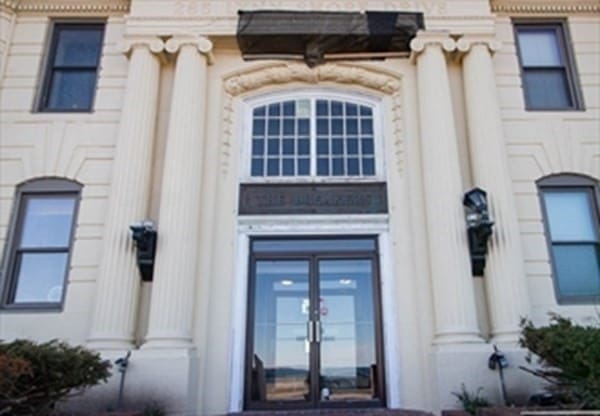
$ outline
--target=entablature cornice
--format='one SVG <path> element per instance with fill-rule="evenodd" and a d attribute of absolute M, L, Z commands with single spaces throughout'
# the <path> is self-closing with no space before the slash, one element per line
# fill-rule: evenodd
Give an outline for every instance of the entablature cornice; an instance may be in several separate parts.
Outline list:
<path fill-rule="evenodd" d="M 130 0 L 30 0 L 0 0 L 0 6 L 4 8 L 20 14 L 25 13 L 49 13 L 72 14 L 82 15 L 83 14 L 117 13 L 124 14 L 129 12 L 130 8 Z"/>
<path fill-rule="evenodd" d="M 493 13 L 508 15 L 555 15 L 559 14 L 563 15 L 570 14 L 596 14 L 600 12 L 600 3 L 596 0 L 530 0 L 526 1 L 522 0 L 491 0 L 491 9 Z"/>

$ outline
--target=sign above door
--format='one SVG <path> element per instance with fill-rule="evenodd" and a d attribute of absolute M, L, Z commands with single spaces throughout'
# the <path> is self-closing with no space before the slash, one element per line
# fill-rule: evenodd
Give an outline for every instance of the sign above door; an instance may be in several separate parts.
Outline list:
<path fill-rule="evenodd" d="M 387 201 L 387 191 L 385 183 L 377 182 L 378 183 L 328 184 L 240 184 L 239 215 L 271 215 L 314 214 L 384 214 L 388 212 Z"/>

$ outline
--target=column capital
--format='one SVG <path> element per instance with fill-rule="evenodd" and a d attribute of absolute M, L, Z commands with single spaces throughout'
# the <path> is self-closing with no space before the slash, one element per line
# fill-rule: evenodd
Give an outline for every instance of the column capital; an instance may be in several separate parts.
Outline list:
<path fill-rule="evenodd" d="M 498 41 L 494 35 L 490 34 L 469 34 L 463 36 L 457 40 L 456 45 L 458 51 L 463 53 L 467 53 L 476 45 L 482 45 L 486 47 L 492 55 L 501 49 L 502 43 Z"/>
<path fill-rule="evenodd" d="M 188 45 L 195 47 L 201 53 L 206 56 L 209 63 L 212 63 L 214 59 L 212 52 L 213 48 L 213 43 L 207 37 L 191 34 L 176 34 L 166 41 L 165 48 L 168 53 L 174 54 L 178 53 L 183 46 Z"/>
<path fill-rule="evenodd" d="M 428 46 L 439 45 L 443 51 L 452 52 L 456 50 L 456 42 L 450 37 L 448 32 L 442 31 L 419 31 L 417 35 L 410 43 L 410 47 L 413 53 L 418 55 L 425 50 Z"/>
<path fill-rule="evenodd" d="M 154 36 L 141 36 L 137 35 L 135 36 L 126 36 L 124 40 L 120 41 L 117 45 L 117 49 L 121 52 L 128 55 L 137 47 L 146 47 L 151 53 L 158 54 L 164 51 L 165 47 L 165 43 L 159 38 Z"/>

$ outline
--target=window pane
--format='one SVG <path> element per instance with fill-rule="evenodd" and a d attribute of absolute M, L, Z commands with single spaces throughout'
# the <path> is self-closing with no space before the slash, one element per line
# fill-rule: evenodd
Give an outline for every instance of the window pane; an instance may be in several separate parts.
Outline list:
<path fill-rule="evenodd" d="M 344 159 L 340 158 L 333 158 L 332 161 L 332 171 L 333 175 L 338 176 L 344 175 Z"/>
<path fill-rule="evenodd" d="M 280 134 L 280 120 L 278 119 L 269 119 L 268 126 L 268 135 L 271 136 L 279 136 Z"/>
<path fill-rule="evenodd" d="M 358 134 L 358 120 L 355 118 L 350 118 L 346 120 L 346 134 L 349 135 L 354 135 Z"/>
<path fill-rule="evenodd" d="M 279 159 L 269 159 L 267 162 L 267 176 L 278 176 L 279 174 Z"/>
<path fill-rule="evenodd" d="M 589 193 L 584 190 L 576 191 L 552 191 L 548 190 L 543 192 L 551 237 L 553 242 L 562 241 L 596 241 L 594 226 L 592 220 L 591 203 Z"/>
<path fill-rule="evenodd" d="M 295 114 L 295 102 L 293 101 L 287 101 L 283 103 L 283 112 L 285 116 L 294 116 Z"/>
<path fill-rule="evenodd" d="M 317 161 L 317 174 L 320 175 L 328 175 L 329 173 L 329 160 L 324 158 L 319 158 Z"/>
<path fill-rule="evenodd" d="M 32 197 L 27 200 L 20 247 L 24 248 L 45 247 L 68 247 L 70 242 L 73 215 L 75 206 L 75 199 L 71 197 L 37 198 Z"/>
<path fill-rule="evenodd" d="M 533 108 L 548 109 L 556 108 L 557 109 L 568 108 L 572 106 L 566 75 L 563 68 L 559 69 L 545 69 L 539 70 L 525 69 L 523 73 L 525 88 L 526 100 L 529 106 Z"/>
<path fill-rule="evenodd" d="M 519 29 L 518 34 L 518 42 L 523 66 L 561 66 L 561 60 L 558 42 L 556 36 L 556 30 L 552 29 Z"/>
<path fill-rule="evenodd" d="M 259 137 L 264 136 L 265 132 L 265 119 L 263 118 L 255 118 L 253 121 L 253 128 L 252 135 L 255 137 Z"/>
<path fill-rule="evenodd" d="M 20 266 L 17 275 L 17 284 L 13 303 L 34 302 L 60 302 L 62 295 L 65 274 L 66 270 L 68 253 L 26 253 L 21 256 Z"/>
<path fill-rule="evenodd" d="M 89 110 L 92 105 L 96 81 L 96 70 L 55 70 L 52 77 L 47 104 L 47 108 L 61 110 Z"/>
<path fill-rule="evenodd" d="M 326 116 L 329 114 L 328 105 L 328 101 L 322 100 L 317 100 L 316 107 L 316 112 L 317 116 Z"/>
<path fill-rule="evenodd" d="M 94 30 L 88 29 L 59 29 L 58 36 L 58 40 L 54 62 L 55 66 L 73 66 L 77 67 L 86 66 L 96 67 L 98 64 L 102 43 L 103 30 L 100 27 Z"/>
<path fill-rule="evenodd" d="M 583 295 L 600 295 L 600 258 L 599 245 L 595 244 L 591 244 L 563 245 L 555 244 L 552 248 L 560 293 L 564 296 Z"/>
<path fill-rule="evenodd" d="M 332 142 L 332 154 L 336 155 L 340 155 L 343 154 L 343 140 L 341 139 L 333 139 Z"/>
<path fill-rule="evenodd" d="M 343 120 L 338 118 L 336 119 L 332 119 L 331 128 L 333 136 L 334 135 L 342 135 L 343 133 Z"/>
<path fill-rule="evenodd" d="M 310 143 L 308 139 L 302 139 L 298 140 L 298 154 L 301 155 L 308 155 L 310 151 Z"/>
<path fill-rule="evenodd" d="M 282 170 L 282 174 L 285 176 L 293 176 L 294 174 L 294 159 L 286 158 L 284 158 L 283 161 Z"/>
<path fill-rule="evenodd" d="M 317 154 L 322 155 L 327 155 L 329 152 L 329 141 L 326 139 L 317 139 Z"/>
<path fill-rule="evenodd" d="M 252 140 L 252 155 L 263 155 L 264 153 L 264 139 L 256 139 Z"/>
<path fill-rule="evenodd" d="M 268 115 L 271 116 L 279 116 L 280 114 L 280 103 L 276 103 L 274 104 L 270 104 L 268 107 Z"/>
<path fill-rule="evenodd" d="M 346 115 L 349 116 L 354 116 L 358 115 L 358 106 L 354 104 L 346 103 Z"/>
<path fill-rule="evenodd" d="M 358 154 L 358 139 L 348 139 L 347 142 L 347 153 L 350 155 L 354 155 Z"/>
<path fill-rule="evenodd" d="M 302 119 L 298 120 L 298 134 L 301 135 L 305 136 L 309 134 L 309 125 L 310 127 L 309 120 L 307 119 Z"/>
<path fill-rule="evenodd" d="M 350 175 L 358 175 L 360 174 L 359 167 L 359 160 L 356 158 L 349 158 L 348 161 L 348 170 L 347 174 Z"/>
<path fill-rule="evenodd" d="M 343 115 L 343 105 L 341 102 L 337 101 L 332 101 L 331 104 L 331 114 L 334 116 L 339 116 Z"/>
<path fill-rule="evenodd" d="M 252 158 L 251 171 L 251 175 L 254 176 L 263 176 L 264 174 L 264 166 L 263 159 Z"/>
<path fill-rule="evenodd" d="M 295 143 L 293 139 L 284 139 L 283 142 L 283 146 L 282 153 L 285 155 L 293 155 L 295 150 Z"/>
<path fill-rule="evenodd" d="M 310 164 L 309 159 L 303 158 L 302 158 L 298 160 L 298 175 L 309 175 Z"/>
<path fill-rule="evenodd" d="M 270 139 L 269 138 L 268 143 L 267 151 L 269 155 L 279 155 L 279 139 Z"/>
<path fill-rule="evenodd" d="M 261 116 L 265 116 L 266 112 L 266 108 L 265 106 L 261 106 L 256 108 L 255 108 L 253 112 L 254 117 Z"/>
<path fill-rule="evenodd" d="M 317 123 L 317 134 L 320 135 L 328 135 L 329 133 L 329 119 L 318 118 Z"/>
<path fill-rule="evenodd" d="M 288 136 L 296 134 L 295 133 L 295 120 L 290 118 L 286 118 L 285 120 L 284 118 L 283 130 L 283 134 Z"/>
<path fill-rule="evenodd" d="M 363 175 L 374 175 L 375 173 L 375 166 L 374 159 L 370 158 L 363 158 Z"/>

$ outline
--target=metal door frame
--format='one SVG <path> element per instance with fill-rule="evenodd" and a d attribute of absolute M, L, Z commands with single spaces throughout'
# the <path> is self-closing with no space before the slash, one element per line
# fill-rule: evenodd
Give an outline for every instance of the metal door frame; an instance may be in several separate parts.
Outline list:
<path fill-rule="evenodd" d="M 379 249 L 377 235 L 323 235 L 318 236 L 256 236 L 250 237 L 249 242 L 248 280 L 244 372 L 244 409 L 253 410 L 272 410 L 365 407 L 385 407 L 386 400 L 385 375 L 385 363 L 383 351 L 383 341 L 382 302 L 380 284 Z M 344 259 L 371 260 L 372 269 L 371 276 L 375 326 L 375 355 L 377 370 L 376 378 L 378 398 L 373 400 L 363 401 L 321 401 L 319 384 L 320 368 L 320 342 L 311 342 L 309 357 L 310 401 L 283 401 L 259 402 L 251 400 L 252 364 L 254 337 L 254 320 L 256 277 L 256 262 L 263 260 L 305 260 L 309 262 L 309 288 L 308 292 L 310 310 L 309 315 L 310 321 L 316 321 L 315 327 L 320 328 L 320 313 L 313 317 L 313 308 L 314 302 L 319 300 L 319 280 L 318 265 L 320 260 L 338 260 Z M 313 251 L 267 252 L 255 253 L 252 248 L 254 242 L 260 240 L 305 240 L 307 239 L 372 239 L 374 243 L 374 250 L 350 251 L 342 250 L 317 252 Z"/>

